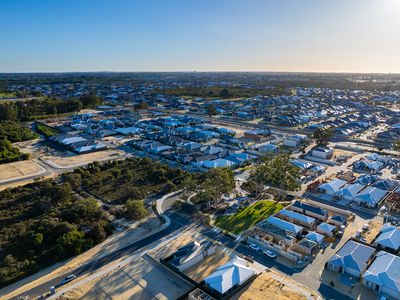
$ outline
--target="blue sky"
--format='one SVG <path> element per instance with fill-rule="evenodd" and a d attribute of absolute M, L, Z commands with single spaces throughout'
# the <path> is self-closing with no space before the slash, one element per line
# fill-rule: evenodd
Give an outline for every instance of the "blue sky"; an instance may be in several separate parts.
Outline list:
<path fill-rule="evenodd" d="M 61 71 L 228 71 L 294 71 L 329 72 L 385 72 L 400 73 L 400 0 L 140 0 L 0 0 L 0 72 Z"/>

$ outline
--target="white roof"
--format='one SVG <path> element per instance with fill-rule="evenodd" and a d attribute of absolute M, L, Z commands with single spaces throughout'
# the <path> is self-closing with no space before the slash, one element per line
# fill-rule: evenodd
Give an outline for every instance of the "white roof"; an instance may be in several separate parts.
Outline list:
<path fill-rule="evenodd" d="M 224 159 L 220 158 L 219 159 L 211 160 L 211 161 L 209 160 L 202 162 L 202 165 L 207 168 L 225 167 L 229 167 L 234 165 L 235 163 L 229 160 Z"/>
<path fill-rule="evenodd" d="M 282 215 L 295 220 L 309 224 L 314 224 L 316 219 L 296 212 L 284 209 L 277 214 Z"/>
<path fill-rule="evenodd" d="M 364 202 L 370 205 L 371 206 L 373 206 L 379 203 L 386 194 L 387 192 L 378 188 L 372 187 L 368 187 L 359 193 L 355 199 L 355 201 L 360 202 Z"/>
<path fill-rule="evenodd" d="M 379 235 L 375 241 L 376 244 L 396 250 L 400 249 L 400 230 L 399 228 L 388 223 L 387 223 L 385 224 L 384 224 L 380 231 Z"/>
<path fill-rule="evenodd" d="M 363 276 L 364 281 L 372 282 L 380 286 L 388 289 L 398 295 L 400 294 L 400 257 L 391 254 L 384 251 L 377 252 L 377 254 L 375 259 Z"/>
<path fill-rule="evenodd" d="M 82 141 L 86 141 L 86 139 L 82 137 L 78 136 L 74 137 L 67 137 L 61 140 L 60 142 L 63 144 L 68 145 L 73 143 Z"/>
<path fill-rule="evenodd" d="M 321 184 L 318 188 L 324 190 L 328 193 L 334 194 L 338 192 L 341 187 L 347 183 L 347 181 L 339 179 L 335 179 L 331 181 L 332 182 Z"/>
<path fill-rule="evenodd" d="M 274 216 L 271 216 L 266 219 L 266 222 L 277 227 L 282 229 L 287 230 L 296 234 L 297 234 L 303 230 L 303 227 L 299 226 L 294 224 L 278 218 Z"/>
<path fill-rule="evenodd" d="M 206 278 L 204 280 L 210 287 L 222 294 L 226 292 L 236 285 L 240 285 L 251 277 L 255 274 L 255 270 L 247 266 L 248 262 L 246 260 L 236 257 L 224 265 L 216 269 L 216 271 Z"/>
<path fill-rule="evenodd" d="M 137 133 L 141 131 L 142 130 L 136 127 L 127 127 L 125 128 L 118 128 L 113 131 L 115 131 L 119 133 L 124 134 L 124 135 Z"/>
<path fill-rule="evenodd" d="M 365 186 L 361 184 L 357 183 L 353 184 L 350 184 L 340 189 L 340 193 L 342 197 L 355 197 L 357 193 L 361 191 Z"/>
<path fill-rule="evenodd" d="M 336 228 L 335 226 L 327 223 L 322 223 L 316 227 L 320 230 L 327 232 L 331 232 L 335 230 Z"/>

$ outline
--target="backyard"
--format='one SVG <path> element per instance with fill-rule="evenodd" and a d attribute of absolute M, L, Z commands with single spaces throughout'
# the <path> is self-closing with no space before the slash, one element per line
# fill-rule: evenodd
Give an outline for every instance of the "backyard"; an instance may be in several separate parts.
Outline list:
<path fill-rule="evenodd" d="M 283 208 L 282 204 L 274 201 L 262 200 L 250 206 L 244 208 L 240 210 L 236 213 L 232 215 L 221 216 L 216 219 L 215 225 L 236 234 L 238 234 L 248 229 L 263 220 L 279 211 Z"/>

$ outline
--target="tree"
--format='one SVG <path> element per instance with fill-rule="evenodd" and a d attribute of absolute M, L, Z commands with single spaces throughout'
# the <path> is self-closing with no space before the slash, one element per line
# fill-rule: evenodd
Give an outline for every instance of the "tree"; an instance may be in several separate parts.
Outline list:
<path fill-rule="evenodd" d="M 81 174 L 77 173 L 64 173 L 63 176 L 64 180 L 69 183 L 72 187 L 76 188 L 80 188 L 82 185 L 82 178 Z"/>
<path fill-rule="evenodd" d="M 145 110 L 149 108 L 149 106 L 146 102 L 143 102 L 136 104 L 134 107 L 135 110 Z"/>
<path fill-rule="evenodd" d="M 197 183 L 195 179 L 193 178 L 191 174 L 187 174 L 183 179 L 181 182 L 181 186 L 183 189 L 182 195 L 182 199 L 186 202 L 187 202 L 190 195 L 195 191 L 197 187 Z"/>
<path fill-rule="evenodd" d="M 43 234 L 41 233 L 36 233 L 33 237 L 33 243 L 37 246 L 41 245 L 43 241 Z"/>
<path fill-rule="evenodd" d="M 232 95 L 228 89 L 225 88 L 221 90 L 219 94 L 219 97 L 223 99 L 226 99 L 231 97 Z"/>
<path fill-rule="evenodd" d="M 147 215 L 147 211 L 144 205 L 143 201 L 137 200 L 128 200 L 125 205 L 128 217 L 134 220 L 139 220 L 143 218 Z"/>
<path fill-rule="evenodd" d="M 79 99 L 82 104 L 84 108 L 94 108 L 102 102 L 100 98 L 95 93 L 91 93 L 89 94 L 81 95 Z"/>
<path fill-rule="evenodd" d="M 324 129 L 325 128 L 320 128 L 316 130 L 315 131 L 312 136 L 315 140 L 318 146 L 326 146 L 332 138 L 334 135 L 332 128 L 328 128 Z"/>
<path fill-rule="evenodd" d="M 215 115 L 218 115 L 218 113 L 215 107 L 215 105 L 211 104 L 207 106 L 207 113 L 209 117 L 211 117 Z"/>
<path fill-rule="evenodd" d="M 395 142 L 394 141 L 393 148 L 395 151 L 400 151 L 400 140 L 399 140 Z"/>
<path fill-rule="evenodd" d="M 197 188 L 196 190 L 197 194 L 191 199 L 195 203 L 207 203 L 209 207 L 212 202 L 216 201 L 220 198 L 222 194 L 230 192 L 235 186 L 234 174 L 231 169 L 227 168 L 214 168 L 209 171 L 197 180 Z"/>
<path fill-rule="evenodd" d="M 300 189 L 300 185 L 299 183 L 301 175 L 300 170 L 290 162 L 290 157 L 286 154 L 282 154 L 274 158 L 265 158 L 261 164 L 257 166 L 250 176 L 250 180 L 254 181 L 256 185 L 259 184 L 264 184 L 262 185 L 270 184 L 281 189 L 293 191 Z"/>
<path fill-rule="evenodd" d="M 5 121 L 16 121 L 17 117 L 17 110 L 14 104 L 15 103 L 6 103 L 0 106 L 0 120 Z"/>
<path fill-rule="evenodd" d="M 57 250 L 60 255 L 64 257 L 67 257 L 82 253 L 83 249 L 84 251 L 84 246 L 90 246 L 85 243 L 87 242 L 84 238 L 84 233 L 75 229 L 74 229 L 58 238 L 57 241 Z"/>

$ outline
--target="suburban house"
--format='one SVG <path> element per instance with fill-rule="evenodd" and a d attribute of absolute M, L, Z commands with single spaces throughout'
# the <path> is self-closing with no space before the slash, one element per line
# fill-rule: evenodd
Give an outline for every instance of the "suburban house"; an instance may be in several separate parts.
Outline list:
<path fill-rule="evenodd" d="M 391 299 L 400 299 L 400 257 L 394 255 L 383 251 L 379 251 L 376 255 L 374 260 L 362 277 L 363 284 L 367 287 L 375 291 L 381 295 L 381 296 L 385 296 Z"/>
<path fill-rule="evenodd" d="M 298 200 L 296 200 L 289 208 L 290 210 L 302 213 L 303 214 L 307 215 L 320 220 L 325 221 L 328 219 L 328 212 L 324 209 L 320 207 L 314 206 Z"/>
<path fill-rule="evenodd" d="M 279 211 L 277 215 L 278 217 L 283 219 L 292 223 L 297 223 L 297 224 L 311 228 L 315 226 L 316 220 L 315 218 L 289 210 L 284 209 L 280 211 Z"/>
<path fill-rule="evenodd" d="M 331 181 L 330 182 L 321 184 L 318 188 L 318 191 L 321 193 L 327 194 L 328 195 L 333 196 L 337 195 L 340 189 L 346 184 L 347 184 L 347 181 L 340 179 L 335 179 Z"/>
<path fill-rule="evenodd" d="M 349 274 L 357 278 L 360 278 L 362 274 L 366 269 L 372 258 L 375 251 L 374 248 L 357 242 L 353 240 L 349 240 L 346 244 L 344 244 L 340 250 L 330 258 L 326 264 L 327 268 L 332 271 L 344 274 L 345 273 Z"/>
<path fill-rule="evenodd" d="M 204 282 L 207 287 L 216 292 L 219 296 L 223 296 L 233 289 L 238 288 L 243 284 L 249 282 L 256 275 L 256 271 L 251 267 L 249 262 L 239 257 L 235 257 L 234 259 L 216 269 L 212 274 L 204 279 Z"/>
<path fill-rule="evenodd" d="M 353 183 L 355 184 L 350 184 L 345 186 L 338 191 L 338 196 L 343 199 L 350 201 L 353 201 L 357 194 L 367 186 L 357 183 Z"/>
<path fill-rule="evenodd" d="M 258 147 L 257 150 L 262 153 L 278 153 L 279 151 L 279 147 L 277 145 L 269 143 L 270 144 L 264 144 Z"/>
<path fill-rule="evenodd" d="M 326 236 L 331 237 L 333 236 L 335 229 L 336 231 L 336 226 L 326 223 L 322 222 L 324 223 L 322 223 L 318 225 L 316 230 L 317 232 Z"/>
<path fill-rule="evenodd" d="M 215 252 L 216 246 L 212 243 L 205 240 L 201 242 L 197 241 L 194 241 L 180 248 L 173 254 L 173 258 L 170 260 L 170 264 L 175 267 L 180 271 L 183 271 L 202 261 L 204 259 Z"/>
<path fill-rule="evenodd" d="M 310 232 L 304 237 L 307 239 L 315 242 L 319 245 L 321 245 L 323 242 L 325 237 L 322 235 L 318 233 L 314 232 L 310 231 L 312 232 Z"/>
<path fill-rule="evenodd" d="M 284 146 L 291 147 L 298 147 L 306 141 L 307 137 L 306 135 L 302 135 L 298 134 L 296 135 L 292 135 L 287 137 L 283 139 L 283 142 Z"/>
<path fill-rule="evenodd" d="M 341 215 L 334 215 L 329 218 L 327 222 L 331 224 L 335 225 L 339 227 L 346 224 L 347 222 L 347 218 Z"/>
<path fill-rule="evenodd" d="M 383 169 L 384 165 L 382 162 L 369 160 L 368 159 L 364 159 L 358 161 L 353 164 L 354 169 L 366 172 L 373 174 Z"/>
<path fill-rule="evenodd" d="M 317 147 L 311 150 L 311 156 L 316 157 L 314 158 L 327 159 L 331 159 L 333 155 L 333 149 L 328 147 L 324 147 L 320 146 L 321 147 Z"/>
<path fill-rule="evenodd" d="M 383 198 L 386 196 L 387 192 L 378 188 L 372 187 L 367 187 L 358 194 L 357 195 L 353 200 L 354 201 L 361 205 L 368 206 L 366 207 L 372 208 L 376 208 Z"/>
<path fill-rule="evenodd" d="M 274 216 L 271 216 L 266 219 L 266 223 L 267 223 L 276 227 L 292 233 L 296 236 L 300 234 L 303 230 L 303 227 L 299 226 L 294 224 L 278 218 Z"/>
<path fill-rule="evenodd" d="M 379 246 L 379 248 L 387 251 L 394 252 L 400 250 L 400 230 L 398 227 L 394 226 L 389 223 L 385 223 L 380 230 L 380 233 L 374 242 L 374 245 Z"/>

